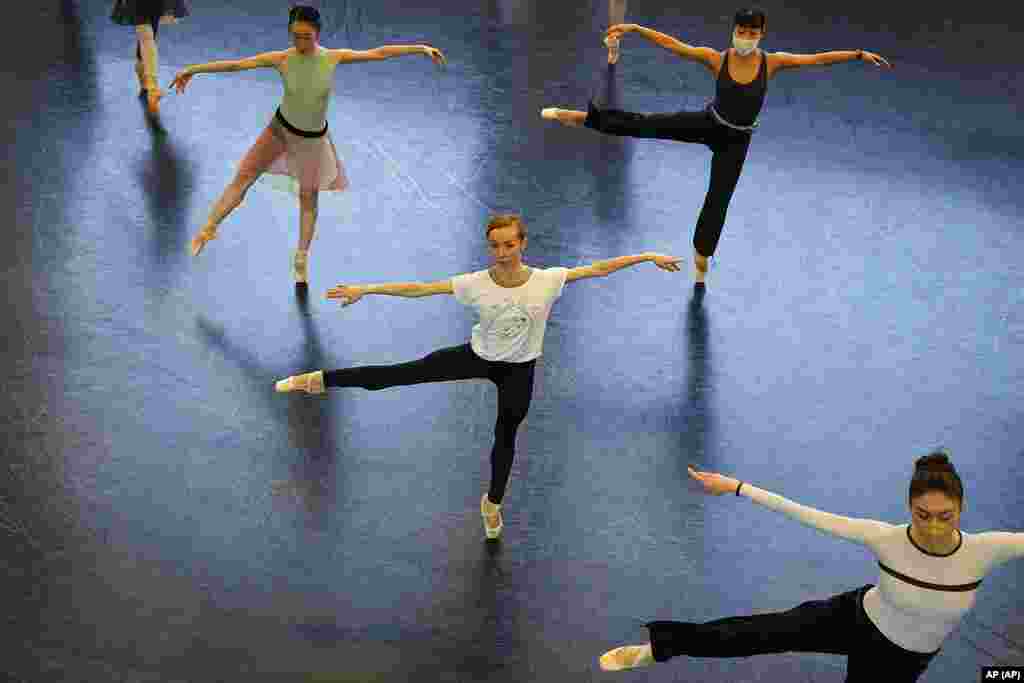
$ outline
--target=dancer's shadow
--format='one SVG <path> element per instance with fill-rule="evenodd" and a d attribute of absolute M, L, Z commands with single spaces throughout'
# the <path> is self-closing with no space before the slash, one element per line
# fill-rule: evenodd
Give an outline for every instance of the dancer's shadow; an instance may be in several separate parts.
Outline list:
<path fill-rule="evenodd" d="M 631 165 L 627 162 L 631 159 L 633 148 L 633 138 L 598 134 L 600 141 L 596 148 L 597 163 L 591 165 L 599 170 L 595 175 L 597 194 L 595 211 L 602 222 L 620 225 L 626 222 L 629 212 L 631 194 L 628 190 Z M 601 74 L 601 84 L 603 95 L 595 96 L 595 101 L 601 108 L 622 109 L 619 83 L 616 74 L 616 65 L 609 65 Z"/>
<path fill-rule="evenodd" d="M 182 262 L 187 252 L 182 245 L 186 242 L 194 176 L 194 165 L 181 157 L 174 143 L 158 122 L 148 119 L 151 138 L 151 150 L 149 158 L 140 162 L 137 170 L 140 189 L 144 193 L 149 222 L 155 232 L 150 242 L 152 249 L 150 256 L 151 272 L 165 275 Z"/>
<path fill-rule="evenodd" d="M 682 438 L 680 445 L 681 457 L 678 461 L 681 467 L 679 475 L 689 481 L 685 466 L 691 463 L 699 465 L 703 470 L 709 461 L 708 445 L 712 442 L 715 421 L 710 399 L 713 392 L 711 384 L 712 368 L 712 353 L 709 341 L 708 318 L 704 304 L 705 288 L 695 284 L 685 315 L 685 332 L 689 370 L 678 432 Z"/>
<path fill-rule="evenodd" d="M 327 525 L 326 514 L 330 506 L 337 502 L 335 490 L 337 439 L 326 396 L 282 395 L 274 392 L 274 380 L 295 372 L 294 367 L 271 368 L 263 364 L 251 353 L 229 339 L 221 327 L 200 317 L 195 321 L 203 339 L 240 367 L 249 379 L 251 393 L 260 396 L 287 427 L 289 444 L 297 451 L 298 457 L 289 465 L 292 475 L 290 479 L 272 483 L 273 493 L 283 498 L 294 497 L 303 500 L 313 528 L 323 530 Z M 304 288 L 296 293 L 305 340 L 299 365 L 310 370 L 324 367 L 326 362 L 316 327 L 308 313 L 308 293 Z"/>

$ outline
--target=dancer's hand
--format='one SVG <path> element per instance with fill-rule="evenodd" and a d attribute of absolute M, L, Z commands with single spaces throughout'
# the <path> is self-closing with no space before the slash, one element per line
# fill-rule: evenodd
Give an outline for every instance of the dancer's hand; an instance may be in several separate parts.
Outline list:
<path fill-rule="evenodd" d="M 182 94 L 190 81 L 194 74 L 187 68 L 178 73 L 170 85 L 171 88 L 176 90 L 178 94 Z"/>
<path fill-rule="evenodd" d="M 362 298 L 365 293 L 363 289 L 357 286 L 349 286 L 339 285 L 328 290 L 327 297 L 329 299 L 341 300 L 342 306 L 347 306 L 352 304 Z"/>
<path fill-rule="evenodd" d="M 434 63 L 443 66 L 447 64 L 447 60 L 441 51 L 428 45 L 424 47 L 424 54 L 430 57 Z"/>
<path fill-rule="evenodd" d="M 660 254 L 654 254 L 652 259 L 656 266 L 664 270 L 672 272 L 678 272 L 680 269 L 678 264 L 683 260 L 677 257 L 668 256 Z"/>
<path fill-rule="evenodd" d="M 617 40 L 621 38 L 622 34 L 639 30 L 641 27 L 636 24 L 617 24 L 609 27 L 606 31 L 606 40 L 611 41 Z"/>
<path fill-rule="evenodd" d="M 885 67 L 892 68 L 892 66 L 889 62 L 879 55 L 867 51 L 861 50 L 861 59 L 874 65 L 880 67 Z"/>
<path fill-rule="evenodd" d="M 729 493 L 735 493 L 736 489 L 739 484 L 739 480 L 716 473 L 699 471 L 695 470 L 692 466 L 688 466 L 688 471 L 691 477 L 699 482 L 702 486 L 705 492 L 714 495 L 721 495 Z"/>

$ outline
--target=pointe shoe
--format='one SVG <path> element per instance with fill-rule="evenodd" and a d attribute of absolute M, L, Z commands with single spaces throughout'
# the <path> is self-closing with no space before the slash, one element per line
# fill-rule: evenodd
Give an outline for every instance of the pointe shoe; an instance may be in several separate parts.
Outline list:
<path fill-rule="evenodd" d="M 308 273 L 307 269 L 308 261 L 308 250 L 296 250 L 294 254 L 293 263 L 293 276 L 296 284 L 303 284 L 308 283 Z"/>
<path fill-rule="evenodd" d="M 650 645 L 623 646 L 604 653 L 599 660 L 601 670 L 616 671 L 649 665 L 654 663 Z"/>
<path fill-rule="evenodd" d="M 322 370 L 289 377 L 275 383 L 275 390 L 280 393 L 284 393 L 296 391 L 304 391 L 311 394 L 321 394 L 325 392 L 324 377 L 324 372 Z"/>
<path fill-rule="evenodd" d="M 490 502 L 486 492 L 481 499 L 481 511 L 486 537 L 491 540 L 499 538 L 503 528 L 503 521 L 501 513 L 501 505 L 497 505 Z M 497 520 L 497 525 L 492 527 L 491 522 L 496 516 Z"/>
<path fill-rule="evenodd" d="M 159 115 L 159 100 L 163 97 L 163 93 L 160 89 L 155 78 L 149 77 L 144 77 L 143 88 L 146 94 L 148 110 L 153 117 Z"/>
<path fill-rule="evenodd" d="M 216 238 L 217 227 L 211 228 L 205 227 L 191 239 L 191 250 L 193 257 L 198 256 L 208 242 Z"/>
<path fill-rule="evenodd" d="M 562 110 L 558 108 L 553 107 L 550 107 L 542 109 L 541 114 L 542 118 L 550 120 L 559 120 L 559 114 Z"/>
<path fill-rule="evenodd" d="M 620 42 L 618 38 L 613 39 L 605 38 L 604 43 L 608 49 L 608 65 L 615 65 L 619 58 L 620 50 L 619 52 Z"/>

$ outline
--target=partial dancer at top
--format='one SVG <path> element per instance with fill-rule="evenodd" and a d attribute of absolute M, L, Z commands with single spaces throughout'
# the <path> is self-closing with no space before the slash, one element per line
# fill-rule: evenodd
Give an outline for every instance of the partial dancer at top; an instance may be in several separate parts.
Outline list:
<path fill-rule="evenodd" d="M 418 360 L 386 366 L 361 366 L 326 371 L 320 370 L 282 379 L 276 385 L 276 391 L 321 394 L 328 388 L 355 387 L 371 390 L 436 382 L 487 378 L 497 386 L 498 396 L 489 490 L 481 497 L 480 508 L 487 538 L 498 539 L 503 527 L 501 505 L 513 463 L 515 440 L 519 425 L 526 417 L 532 396 L 536 359 L 540 357 L 549 313 L 568 281 L 602 276 L 647 261 L 664 270 L 677 273 L 679 259 L 654 253 L 618 257 L 575 268 L 530 268 L 521 261 L 527 242 L 526 228 L 519 216 L 508 214 L 494 217 L 488 224 L 486 234 L 494 262 L 491 268 L 430 283 L 419 282 L 340 286 L 330 289 L 327 296 L 349 306 L 368 294 L 413 297 L 447 294 L 478 311 L 479 323 L 473 327 L 470 343 L 438 350 Z"/>
<path fill-rule="evenodd" d="M 187 0 L 115 0 L 112 8 L 111 19 L 117 24 L 135 27 L 137 39 L 136 61 L 135 70 L 140 87 L 140 95 L 147 97 L 147 106 L 150 114 L 156 116 L 159 112 L 159 102 L 163 94 L 158 85 L 158 53 L 156 40 L 160 23 L 174 23 L 190 14 Z"/>
<path fill-rule="evenodd" d="M 917 460 L 907 496 L 911 523 L 895 525 L 873 520 L 844 517 L 810 508 L 744 482 L 715 473 L 690 470 L 690 475 L 712 496 L 735 493 L 814 528 L 867 547 L 876 556 L 880 570 L 877 587 L 870 584 L 823 600 L 807 601 L 787 611 L 725 618 L 703 623 L 656 621 L 646 624 L 651 636 L 647 644 L 615 648 L 600 657 L 601 669 L 618 670 L 665 661 L 677 656 L 728 658 L 791 652 L 806 652 L 847 655 L 847 683 L 911 683 L 919 678 L 952 630 L 975 603 L 977 590 L 986 574 L 1009 560 L 1024 558 L 1024 532 L 963 533 L 959 528 L 963 504 L 963 485 L 947 454 L 938 450 Z"/>
<path fill-rule="evenodd" d="M 709 188 L 698 220 L 693 240 L 697 283 L 703 283 L 708 267 L 708 260 L 714 254 L 724 225 L 727 209 L 740 175 L 767 89 L 767 81 L 782 69 L 816 65 L 828 65 L 851 61 L 862 61 L 878 66 L 890 66 L 880 55 L 861 50 L 828 52 L 815 54 L 766 53 L 756 47 L 766 32 L 766 18 L 761 10 L 746 9 L 736 12 L 733 29 L 733 47 L 722 52 L 706 47 L 693 47 L 665 34 L 633 24 L 622 24 L 608 28 L 607 41 L 618 41 L 623 34 L 634 32 L 686 59 L 696 61 L 710 70 L 716 77 L 716 97 L 704 110 L 662 114 L 642 114 L 612 109 L 601 109 L 591 100 L 587 112 L 552 108 L 542 109 L 542 117 L 570 126 L 584 126 L 610 135 L 663 139 L 705 144 L 713 151 Z"/>
<path fill-rule="evenodd" d="M 190 66 L 179 73 L 172 84 L 181 94 L 194 75 L 202 73 L 233 72 L 258 68 L 274 68 L 281 76 L 285 90 L 282 103 L 271 121 L 240 163 L 236 176 L 213 207 L 206 224 L 190 242 L 193 256 L 198 255 L 207 243 L 216 237 L 219 224 L 241 203 L 252 184 L 265 172 L 289 176 L 299 184 L 300 230 L 299 244 L 293 260 L 293 273 L 296 283 L 304 285 L 308 282 L 307 264 L 308 252 L 315 233 L 319 190 L 340 191 L 347 187 L 348 182 L 328 129 L 326 114 L 336 66 L 341 63 L 380 60 L 406 55 L 425 55 L 441 66 L 446 62 L 443 53 L 428 45 L 391 45 L 363 51 L 325 48 L 318 43 L 321 24 L 319 12 L 312 7 L 297 6 L 289 13 L 289 28 L 294 46 L 286 50 L 264 53 L 247 59 L 214 62 Z"/>

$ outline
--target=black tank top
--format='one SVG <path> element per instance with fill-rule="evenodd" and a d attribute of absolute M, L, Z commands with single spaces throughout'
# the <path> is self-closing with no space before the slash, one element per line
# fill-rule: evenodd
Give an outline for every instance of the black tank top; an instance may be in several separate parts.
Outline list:
<path fill-rule="evenodd" d="M 761 64 L 757 75 L 753 81 L 747 84 L 740 84 L 733 80 L 729 73 L 728 64 L 729 50 L 726 50 L 716 84 L 716 94 L 713 104 L 716 111 L 727 121 L 736 125 L 749 126 L 754 124 L 763 104 L 767 87 L 767 55 L 761 50 Z"/>

